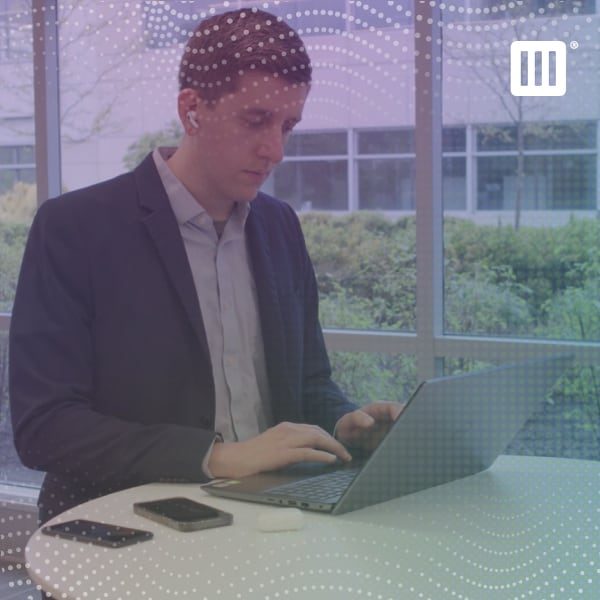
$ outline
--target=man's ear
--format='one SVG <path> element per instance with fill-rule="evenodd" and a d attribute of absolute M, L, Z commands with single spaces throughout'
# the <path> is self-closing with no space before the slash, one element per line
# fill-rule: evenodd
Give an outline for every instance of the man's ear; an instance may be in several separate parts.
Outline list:
<path fill-rule="evenodd" d="M 178 114 L 186 135 L 193 135 L 200 129 L 201 123 L 200 125 L 197 109 L 200 102 L 196 91 L 190 88 L 183 88 L 178 95 Z"/>

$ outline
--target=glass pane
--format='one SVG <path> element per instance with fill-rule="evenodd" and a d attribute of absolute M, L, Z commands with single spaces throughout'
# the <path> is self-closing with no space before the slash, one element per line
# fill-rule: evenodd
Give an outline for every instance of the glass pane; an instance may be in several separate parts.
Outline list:
<path fill-rule="evenodd" d="M 464 152 L 466 149 L 466 127 L 444 127 L 442 131 L 442 152 Z"/>
<path fill-rule="evenodd" d="M 565 156 L 526 157 L 524 162 L 526 183 L 523 208 L 540 209 L 559 209 L 563 210 L 582 209 L 594 210 L 596 204 L 597 168 L 595 155 L 563 155 Z M 527 186 L 528 180 L 535 184 L 534 189 L 530 190 Z"/>
<path fill-rule="evenodd" d="M 522 178 L 521 205 L 522 210 L 537 210 L 560 209 L 564 210 L 581 209 L 594 210 L 596 201 L 596 155 L 524 156 L 524 174 Z M 481 157 L 477 160 L 478 170 L 478 209 L 483 210 L 515 210 L 518 188 L 517 158 L 503 157 Z"/>
<path fill-rule="evenodd" d="M 18 146 L 17 149 L 17 161 L 22 164 L 25 163 L 35 163 L 34 146 Z"/>
<path fill-rule="evenodd" d="M 12 190 L 17 180 L 17 171 L 14 169 L 2 169 L 0 172 L 0 194 L 6 194 Z M 1 204 L 2 207 L 6 201 Z"/>
<path fill-rule="evenodd" d="M 30 184 L 35 184 L 36 180 L 36 176 L 35 169 L 19 169 L 17 172 L 17 176 L 19 181 Z"/>
<path fill-rule="evenodd" d="M 334 155 L 347 154 L 347 136 L 346 132 L 330 133 L 294 133 L 287 142 L 285 149 L 286 156 L 305 156 Z"/>
<path fill-rule="evenodd" d="M 413 210 L 415 206 L 415 186 L 414 159 L 375 159 L 371 160 L 361 159 L 358 163 L 359 191 L 359 208 L 369 210 L 377 209 L 388 210 Z"/>
<path fill-rule="evenodd" d="M 314 263 L 321 298 L 320 307 L 321 324 L 325 327 L 371 330 L 395 330 L 410 331 L 415 329 L 415 313 L 416 265 L 414 216 L 391 220 L 380 214 L 369 212 L 360 212 L 344 216 L 304 213 L 300 216 L 308 248 Z"/>
<path fill-rule="evenodd" d="M 415 152 L 415 135 L 414 128 L 410 130 L 392 130 L 370 131 L 362 131 L 358 132 L 358 150 L 359 154 L 403 154 Z"/>
<path fill-rule="evenodd" d="M 13 146 L 0 146 L 0 166 L 12 165 L 17 162 L 16 155 L 16 148 Z"/>
<path fill-rule="evenodd" d="M 43 474 L 23 467 L 14 447 L 12 426 L 9 405 L 9 354 L 8 341 L 9 315 L 13 308 L 16 288 L 27 236 L 37 205 L 34 145 L 33 46 L 31 2 L 19 0 L 0 0 L 0 319 L 0 482 L 3 500 L 11 500 L 28 495 L 36 496 Z M 35 521 L 12 510 L 7 514 L 6 504 L 0 501 L 0 510 L 3 516 L 0 520 L 0 556 L 0 597 L 18 596 L 19 592 L 39 595 L 22 569 L 10 562 L 23 554 L 22 537 L 36 528 Z M 23 495 L 22 486 L 35 488 Z M 18 542 L 13 533 L 16 529 L 20 529 Z M 7 521 L 15 519 L 14 528 Z M 22 523 L 15 522 L 23 516 Z"/>
<path fill-rule="evenodd" d="M 482 125 L 477 127 L 477 151 L 491 151 L 516 150 L 517 146 L 517 130 L 516 126 L 508 126 L 500 125 Z"/>
<path fill-rule="evenodd" d="M 592 460 L 600 460 L 600 439 L 597 435 L 597 427 L 600 420 L 600 405 L 597 400 L 600 396 L 600 369 L 596 367 L 578 366 L 569 370 L 557 382 L 546 399 L 525 424 L 503 453 L 507 454 L 574 458 Z M 445 374 L 449 375 L 477 371 L 493 366 L 483 362 L 464 359 L 445 359 L 444 364 Z M 514 362 L 519 359 L 513 355 L 506 357 L 505 362 Z"/>
<path fill-rule="evenodd" d="M 596 148 L 596 122 L 587 122 L 575 121 L 573 122 L 523 122 L 523 150 L 594 149 Z M 502 150 L 517 150 L 517 126 L 492 125 L 478 125 L 477 132 L 477 147 L 479 151 L 492 152 Z"/>
<path fill-rule="evenodd" d="M 311 210 L 347 210 L 348 187 L 347 182 L 347 161 L 320 161 L 296 162 L 289 161 L 282 164 L 276 169 L 274 176 L 274 193 L 276 197 L 287 202 L 298 211 Z"/>
<path fill-rule="evenodd" d="M 443 205 L 444 209 L 449 210 L 464 210 L 466 207 L 466 159 L 463 157 L 443 157 L 442 162 L 442 183 Z"/>
<path fill-rule="evenodd" d="M 416 387 L 416 361 L 412 356 L 357 352 L 331 352 L 330 357 L 332 367 L 333 377 L 350 400 L 360 406 L 376 401 L 394 401 L 404 403 L 409 399 Z"/>
<path fill-rule="evenodd" d="M 8 332 L 0 332 L 0 484 L 11 484 L 32 487 L 39 487 L 43 478 L 43 473 L 26 468 L 22 464 L 16 453 L 13 440 L 8 398 Z"/>
<path fill-rule="evenodd" d="M 516 184 L 517 158 L 513 157 L 500 156 L 495 158 L 483 157 L 478 158 L 477 163 L 478 182 L 477 187 L 477 209 L 482 210 L 500 210 L 508 207 L 512 203 L 514 207 L 514 195 Z M 525 182 L 525 186 L 534 187 L 536 182 L 530 179 Z"/>
<path fill-rule="evenodd" d="M 1 0 L 0 5 L 0 64 L 13 64 L 22 63 L 26 64 L 32 60 L 31 29 L 31 0 Z"/>
<path fill-rule="evenodd" d="M 600 105 L 590 90 L 600 82 L 600 75 L 591 50 L 597 35 L 597 18 L 580 18 L 576 3 L 528 4 L 525 18 L 511 21 L 497 11 L 486 14 L 486 26 L 446 23 L 444 30 L 444 116 L 448 120 L 467 123 L 467 135 L 466 170 L 466 208 L 463 221 L 446 215 L 444 227 L 445 302 L 444 326 L 447 333 L 593 341 L 600 341 L 600 256 L 598 242 L 600 238 L 598 172 L 598 126 Z M 567 45 L 567 91 L 565 96 L 513 96 L 507 86 L 510 73 L 510 42 L 514 40 L 576 39 L 580 45 L 576 49 Z M 565 17 L 551 20 L 545 16 L 558 11 Z M 581 367 L 584 378 L 593 379 L 591 372 L 585 375 L 587 367 Z M 506 4 L 502 13 L 520 8 Z M 587 12 L 589 5 L 580 4 L 581 12 Z"/>
<path fill-rule="evenodd" d="M 524 148 L 527 150 L 549 150 L 572 149 L 596 149 L 596 136 L 597 126 L 595 122 L 571 122 L 569 123 L 548 123 L 526 124 L 524 134 Z"/>

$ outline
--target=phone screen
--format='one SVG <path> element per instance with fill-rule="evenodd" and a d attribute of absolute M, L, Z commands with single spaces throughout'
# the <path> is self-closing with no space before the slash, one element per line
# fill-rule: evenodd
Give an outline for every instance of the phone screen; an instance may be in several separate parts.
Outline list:
<path fill-rule="evenodd" d="M 109 524 L 85 520 L 75 520 L 42 528 L 42 534 L 80 541 L 85 541 L 94 544 L 111 547 L 120 547 L 150 539 L 154 536 L 151 532 Z"/>
<path fill-rule="evenodd" d="M 154 501 L 140 503 L 139 505 L 149 511 L 164 517 L 180 522 L 193 522 L 201 520 L 218 518 L 221 513 L 212 507 L 205 505 L 183 497 L 170 498 Z"/>

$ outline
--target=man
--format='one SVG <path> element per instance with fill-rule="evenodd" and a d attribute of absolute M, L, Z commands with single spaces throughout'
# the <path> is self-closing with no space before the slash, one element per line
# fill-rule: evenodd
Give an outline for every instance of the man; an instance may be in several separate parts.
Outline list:
<path fill-rule="evenodd" d="M 178 114 L 186 132 L 177 150 L 157 149 L 131 173 L 45 202 L 34 219 L 23 260 L 10 330 L 10 396 L 16 448 L 25 466 L 47 471 L 39 499 L 41 522 L 79 503 L 116 490 L 153 481 L 203 482 L 212 477 L 239 477 L 305 460 L 328 462 L 352 459 L 345 446 L 374 446 L 399 412 L 399 405 L 378 402 L 357 410 L 333 383 L 319 322 L 317 286 L 297 217 L 291 208 L 257 190 L 283 156 L 284 142 L 301 118 L 311 81 L 311 63 L 297 33 L 271 14 L 254 9 L 228 12 L 202 21 L 186 46 L 179 74 Z"/>

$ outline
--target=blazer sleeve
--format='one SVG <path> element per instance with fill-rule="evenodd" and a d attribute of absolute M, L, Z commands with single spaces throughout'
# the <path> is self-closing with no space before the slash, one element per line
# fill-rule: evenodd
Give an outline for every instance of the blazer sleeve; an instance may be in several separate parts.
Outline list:
<path fill-rule="evenodd" d="M 33 221 L 23 259 L 12 316 L 9 341 L 10 363 L 10 401 L 15 445 L 22 462 L 28 467 L 93 482 L 99 486 L 120 487 L 156 481 L 203 481 L 202 460 L 216 435 L 212 431 L 174 424 L 144 424 L 128 421 L 100 412 L 94 401 L 94 356 L 91 326 L 94 310 L 88 261 L 82 234 L 73 211 L 58 198 L 42 205 Z"/>

